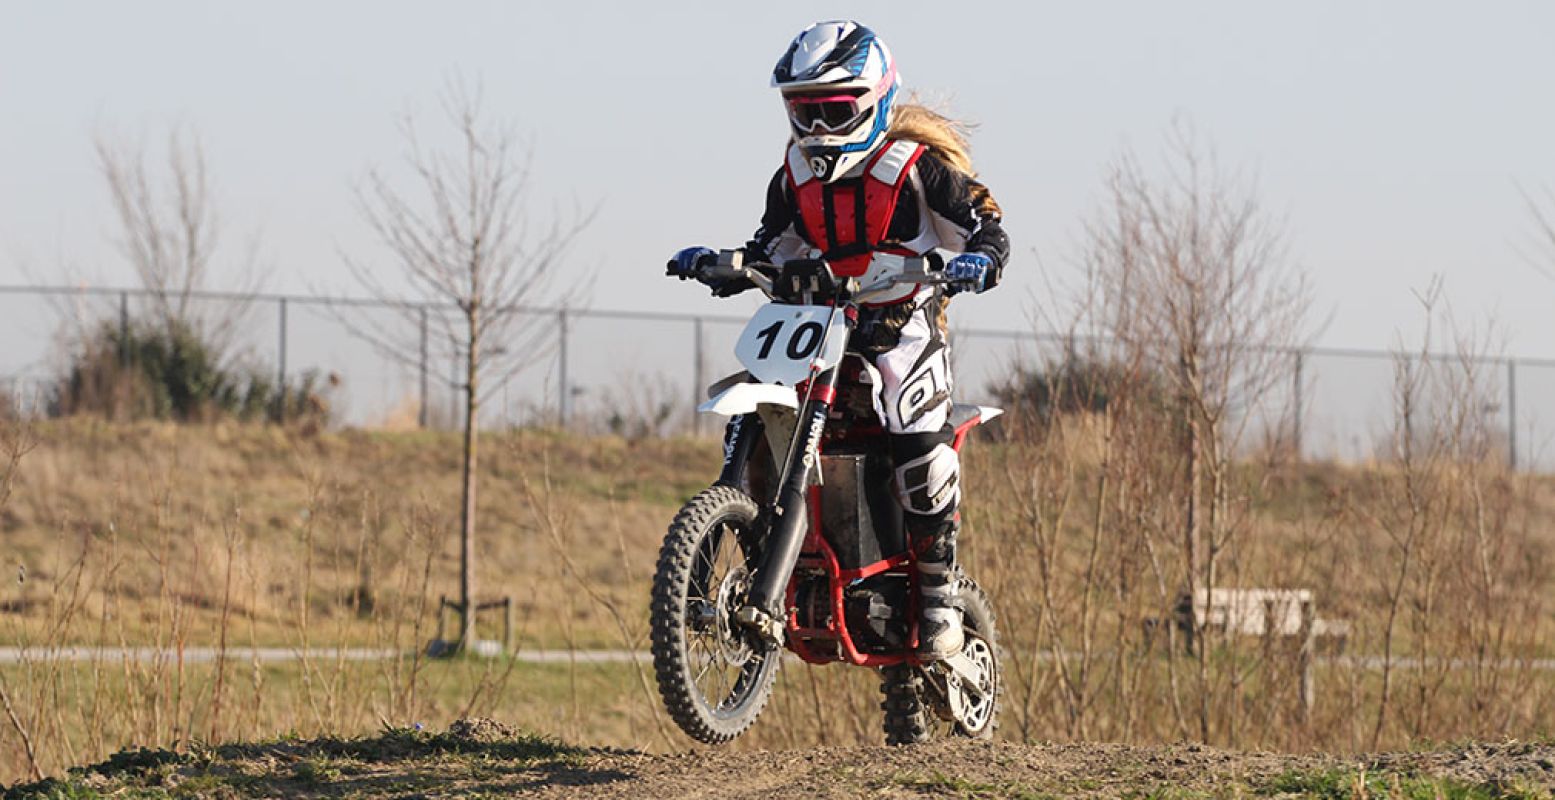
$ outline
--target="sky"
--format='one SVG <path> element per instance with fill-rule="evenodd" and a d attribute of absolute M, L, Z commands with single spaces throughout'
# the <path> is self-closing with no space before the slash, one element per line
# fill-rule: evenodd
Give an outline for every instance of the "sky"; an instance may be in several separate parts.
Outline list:
<path fill-rule="evenodd" d="M 1533 228 L 1517 186 L 1555 185 L 1555 6 L 1545 0 L 1279 3 L 1236 0 L 1160 2 L 496 2 L 85 2 L 3 0 L 0 4 L 0 284 L 61 281 L 69 273 L 114 286 L 130 283 L 129 269 L 114 255 L 111 210 L 91 150 L 94 135 L 159 146 L 174 126 L 197 131 L 205 144 L 232 259 L 253 236 L 277 291 L 355 291 L 342 257 L 382 258 L 353 203 L 352 184 L 372 165 L 397 166 L 403 151 L 396 118 L 418 113 L 428 142 L 448 142 L 434 115 L 438 91 L 452 75 L 480 79 L 492 117 L 508 121 L 533 144 L 533 212 L 596 207 L 598 215 L 564 268 L 591 284 L 594 307 L 727 312 L 752 300 L 719 301 L 661 276 L 665 258 L 681 245 L 739 245 L 758 223 L 766 181 L 780 162 L 788 128 L 769 71 L 794 33 L 818 18 L 853 17 L 874 28 L 892 47 L 905 83 L 978 125 L 972 144 L 978 168 L 1003 208 L 1015 252 L 1001 288 L 958 307 L 983 327 L 1024 327 L 1050 285 L 1074 274 L 1082 223 L 1100 201 L 1107 164 L 1130 148 L 1149 171 L 1161 165 L 1163 135 L 1175 119 L 1186 119 L 1215 144 L 1222 162 L 1256 176 L 1260 199 L 1286 232 L 1289 253 L 1310 275 L 1316 298 L 1314 341 L 1330 346 L 1388 348 L 1421 328 L 1417 292 L 1439 275 L 1458 318 L 1494 322 L 1515 355 L 1555 357 L 1555 270 L 1543 275 L 1524 257 Z"/>

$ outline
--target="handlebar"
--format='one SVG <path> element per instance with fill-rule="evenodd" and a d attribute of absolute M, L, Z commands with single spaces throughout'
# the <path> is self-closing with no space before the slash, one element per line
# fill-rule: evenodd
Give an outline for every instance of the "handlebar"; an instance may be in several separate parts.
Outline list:
<path fill-rule="evenodd" d="M 945 259 L 937 250 L 923 256 L 895 256 L 877 253 L 876 257 L 902 258 L 902 271 L 860 288 L 854 278 L 844 279 L 851 295 L 866 294 L 905 284 L 922 284 L 939 285 L 949 283 L 951 279 L 943 271 Z M 721 279 L 746 279 L 770 296 L 774 294 L 774 277 L 763 270 L 775 271 L 782 270 L 780 266 L 763 262 L 744 263 L 744 250 L 722 250 L 718 254 L 716 263 L 699 268 L 701 277 Z"/>
<path fill-rule="evenodd" d="M 773 293 L 773 280 L 770 276 L 758 270 L 762 267 L 777 269 L 775 265 L 762 263 L 744 264 L 743 260 L 745 254 L 743 250 L 722 250 L 718 254 L 716 263 L 699 268 L 699 274 L 704 278 L 735 279 L 742 278 L 748 280 L 769 295 Z"/>

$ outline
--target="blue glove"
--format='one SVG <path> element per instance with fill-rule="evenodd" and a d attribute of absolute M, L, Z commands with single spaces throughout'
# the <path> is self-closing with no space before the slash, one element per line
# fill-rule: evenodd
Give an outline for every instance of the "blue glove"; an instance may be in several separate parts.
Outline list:
<path fill-rule="evenodd" d="M 666 275 L 677 277 L 683 280 L 696 278 L 698 270 L 705 262 L 709 262 L 716 253 L 712 249 L 700 246 L 685 248 L 675 253 L 666 266 Z"/>
<path fill-rule="evenodd" d="M 955 256 L 946 263 L 944 271 L 949 281 L 946 287 L 947 294 L 951 295 L 968 290 L 980 294 L 988 288 L 987 279 L 993 267 L 993 262 L 989 257 L 976 253 L 964 253 Z"/>

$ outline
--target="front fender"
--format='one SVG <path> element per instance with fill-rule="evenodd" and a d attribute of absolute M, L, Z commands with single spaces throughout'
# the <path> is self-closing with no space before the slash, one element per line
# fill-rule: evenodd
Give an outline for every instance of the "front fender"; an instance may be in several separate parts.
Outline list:
<path fill-rule="evenodd" d="M 798 409 L 798 398 L 794 388 L 772 384 L 750 383 L 738 383 L 723 390 L 696 408 L 700 412 L 732 416 L 753 412 L 761 405 L 775 405 L 794 409 Z"/>

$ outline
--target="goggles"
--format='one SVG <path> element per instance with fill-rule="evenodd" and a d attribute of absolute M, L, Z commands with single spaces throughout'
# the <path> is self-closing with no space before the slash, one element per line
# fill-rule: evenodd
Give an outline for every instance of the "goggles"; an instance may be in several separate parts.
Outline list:
<path fill-rule="evenodd" d="M 860 102 L 863 90 L 851 92 L 845 90 L 841 93 L 821 94 L 796 94 L 784 95 L 792 126 L 803 135 L 847 133 L 860 122 L 873 107 L 873 103 Z"/>

